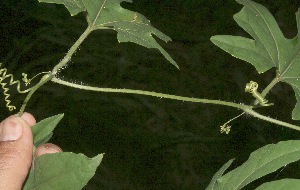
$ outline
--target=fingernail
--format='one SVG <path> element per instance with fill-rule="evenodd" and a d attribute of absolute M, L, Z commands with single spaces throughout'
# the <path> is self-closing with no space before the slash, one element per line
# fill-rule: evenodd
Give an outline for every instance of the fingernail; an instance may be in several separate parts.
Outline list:
<path fill-rule="evenodd" d="M 61 148 L 53 144 L 49 143 L 48 143 L 44 145 L 46 146 L 44 147 L 48 150 L 49 150 L 50 153 L 55 153 L 60 152 L 63 150 Z"/>
<path fill-rule="evenodd" d="M 53 144 L 49 143 L 42 145 L 37 148 L 35 153 L 37 157 L 42 155 L 45 154 L 50 154 L 55 153 L 62 152 L 62 149 L 59 147 Z"/>
<path fill-rule="evenodd" d="M 9 118 L 5 121 L 4 121 L 0 138 L 0 141 L 12 141 L 16 140 L 20 138 L 22 134 L 22 127 L 21 123 L 20 123 L 13 118 Z"/>

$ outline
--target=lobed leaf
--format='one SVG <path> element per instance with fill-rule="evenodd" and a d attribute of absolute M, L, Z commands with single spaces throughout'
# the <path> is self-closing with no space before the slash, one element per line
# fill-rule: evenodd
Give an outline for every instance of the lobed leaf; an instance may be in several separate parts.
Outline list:
<path fill-rule="evenodd" d="M 242 28 L 254 38 L 251 39 L 238 36 L 218 35 L 211 38 L 212 42 L 219 47 L 235 57 L 251 63 L 260 74 L 276 66 L 281 81 L 288 83 L 294 89 L 297 102 L 292 114 L 292 118 L 296 120 L 300 120 L 300 41 L 299 37 L 300 29 L 300 8 L 296 14 L 296 18 L 298 30 L 298 35 L 293 39 L 289 39 L 285 38 L 275 19 L 265 7 L 257 3 L 250 0 L 238 0 L 236 1 L 244 6 L 240 12 L 234 15 L 234 19 L 237 23 Z"/>
<path fill-rule="evenodd" d="M 99 154 L 99 155 L 93 158 L 89 158 L 82 154 L 76 154 L 69 152 L 63 152 L 59 153 L 51 154 L 46 154 L 39 157 L 35 158 L 34 164 L 27 180 L 22 190 L 56 190 L 60 189 L 67 190 L 78 190 L 82 189 L 93 176 L 103 157 L 103 154 Z"/>
<path fill-rule="evenodd" d="M 262 177 L 277 170 L 282 167 L 288 164 L 300 160 L 300 140 L 291 140 L 289 141 L 283 141 L 276 144 L 270 144 L 263 147 L 251 153 L 249 159 L 240 166 L 217 179 L 213 179 L 210 185 L 210 189 L 219 190 L 224 189 L 237 190 L 242 188 L 253 181 Z M 225 171 L 228 162 L 214 177 Z M 215 184 L 212 186 L 211 184 Z"/>
<path fill-rule="evenodd" d="M 81 12 L 87 13 L 86 17 L 89 27 L 93 30 L 99 29 L 110 28 L 118 32 L 118 38 L 119 42 L 133 42 L 148 48 L 155 48 L 159 50 L 165 57 L 169 61 L 178 68 L 178 66 L 168 53 L 156 42 L 152 35 L 155 35 L 164 41 L 167 42 L 171 40 L 169 37 L 151 26 L 150 21 L 146 19 L 143 15 L 123 8 L 120 4 L 122 2 L 132 2 L 132 0 L 39 0 L 39 2 L 53 3 L 65 5 L 69 12 L 73 16 Z"/>

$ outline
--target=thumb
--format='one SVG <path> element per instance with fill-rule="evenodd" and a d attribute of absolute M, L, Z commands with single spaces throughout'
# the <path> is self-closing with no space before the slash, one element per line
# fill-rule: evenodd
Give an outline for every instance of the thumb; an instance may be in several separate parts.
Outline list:
<path fill-rule="evenodd" d="M 0 190 L 20 190 L 25 180 L 30 168 L 32 161 L 32 155 L 33 139 L 31 130 L 28 124 L 25 120 L 20 117 L 14 115 L 9 117 L 0 123 Z"/>

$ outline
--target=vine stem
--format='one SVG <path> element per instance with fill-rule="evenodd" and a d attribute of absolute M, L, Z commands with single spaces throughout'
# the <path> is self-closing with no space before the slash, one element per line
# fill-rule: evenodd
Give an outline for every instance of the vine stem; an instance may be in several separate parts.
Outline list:
<path fill-rule="evenodd" d="M 261 93 L 262 97 L 266 98 L 265 97 L 274 86 L 279 82 L 280 82 L 280 77 L 278 71 L 276 75 L 276 76 L 269 84 Z M 256 100 L 253 102 L 253 105 L 257 105 L 259 102 L 260 101 Z"/>
<path fill-rule="evenodd" d="M 246 105 L 229 102 L 218 100 L 202 99 L 186 97 L 174 95 L 160 93 L 140 90 L 126 89 L 102 88 L 89 86 L 88 86 L 71 83 L 57 78 L 53 77 L 51 81 L 60 84 L 84 90 L 96 91 L 101 92 L 122 93 L 131 94 L 135 94 L 151 96 L 162 98 L 177 100 L 191 102 L 214 104 L 222 105 L 232 107 L 242 109 L 242 110 L 252 108 L 252 106 L 248 106 Z"/>
<path fill-rule="evenodd" d="M 148 91 L 139 90 L 125 89 L 103 88 L 88 86 L 71 83 L 54 77 L 50 80 L 53 82 L 64 85 L 79 89 L 86 90 L 102 92 L 118 93 L 135 94 L 150 96 L 161 98 L 191 102 L 200 103 L 204 103 L 222 105 L 237 108 L 242 110 L 246 113 L 253 116 L 269 122 L 284 126 L 290 128 L 300 131 L 300 127 L 265 116 L 258 113 L 253 110 L 254 106 L 250 105 L 239 104 L 235 103 L 218 100 L 203 99 L 186 97 L 160 93 Z"/>
<path fill-rule="evenodd" d="M 18 114 L 18 116 L 22 116 L 22 115 L 24 112 L 27 104 L 34 92 L 43 85 L 54 77 L 53 76 L 49 71 L 49 73 L 44 75 L 40 80 L 39 83 L 38 83 L 33 87 L 31 89 L 27 95 L 22 105 Z"/>
<path fill-rule="evenodd" d="M 90 27 L 88 27 L 75 43 L 73 45 L 69 50 L 65 57 L 54 67 L 52 71 L 52 75 L 55 75 L 59 70 L 60 69 L 66 65 L 68 63 L 72 56 L 76 51 L 81 44 L 87 36 L 91 33 L 93 29 Z"/>
<path fill-rule="evenodd" d="M 274 119 L 267 116 L 262 115 L 258 113 L 251 109 L 250 109 L 246 111 L 244 109 L 244 111 L 249 114 L 260 119 L 265 120 L 269 122 L 283 126 L 296 130 L 300 131 L 300 127 L 295 125 Z"/>
<path fill-rule="evenodd" d="M 92 31 L 93 30 L 91 27 L 87 27 L 87 28 L 69 50 L 68 52 L 62 60 L 54 67 L 52 71 L 44 75 L 41 79 L 36 85 L 32 87 L 30 91 L 27 95 L 22 105 L 18 114 L 20 116 L 22 115 L 25 109 L 28 102 L 36 90 L 52 79 L 57 72 L 69 62 L 72 56 L 73 55 L 84 40 Z"/>
<path fill-rule="evenodd" d="M 31 88 L 31 89 L 24 101 L 22 105 L 18 114 L 20 116 L 22 115 L 25 109 L 28 102 L 36 90 L 38 89 L 47 82 L 51 80 L 56 83 L 61 84 L 72 87 L 87 90 L 105 92 L 123 93 L 132 94 L 137 94 L 169 99 L 185 101 L 222 105 L 236 108 L 240 109 L 249 114 L 261 119 L 280 125 L 300 131 L 300 127 L 265 116 L 258 113 L 253 110 L 254 106 L 250 105 L 239 104 L 235 103 L 218 100 L 202 99 L 186 97 L 179 96 L 160 93 L 147 91 L 127 89 L 100 88 L 97 87 L 87 86 L 72 83 L 56 78 L 55 76 L 59 70 L 67 64 L 70 60 L 72 56 L 87 36 L 93 31 L 93 27 L 88 27 L 84 32 L 69 50 L 65 57 L 54 67 L 52 71 L 44 75 L 41 79 L 38 84 Z M 280 77 L 277 75 L 275 79 L 262 91 L 262 96 L 266 96 L 269 91 L 274 86 L 280 81 Z M 258 105 L 258 101 L 254 101 L 254 105 Z"/>

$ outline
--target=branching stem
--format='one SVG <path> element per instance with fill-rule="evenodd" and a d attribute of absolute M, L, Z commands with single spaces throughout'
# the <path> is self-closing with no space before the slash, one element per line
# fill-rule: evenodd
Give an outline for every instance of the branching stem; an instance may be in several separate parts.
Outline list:
<path fill-rule="evenodd" d="M 28 102 L 35 91 L 47 82 L 52 79 L 53 75 L 49 72 L 48 74 L 45 74 L 35 86 L 33 86 L 27 95 L 22 105 L 18 114 L 19 116 L 23 116 L 22 115 L 25 109 Z"/>
<path fill-rule="evenodd" d="M 81 44 L 88 35 L 92 32 L 92 28 L 88 27 L 84 32 L 74 44 L 69 50 L 65 57 L 53 68 L 52 73 L 54 75 L 56 74 L 58 70 L 65 66 L 70 60 L 72 56 L 76 51 Z"/>
<path fill-rule="evenodd" d="M 228 102 L 217 100 L 202 99 L 186 97 L 179 96 L 160 93 L 147 91 L 126 89 L 101 88 L 81 85 L 72 83 L 56 78 L 55 76 L 59 70 L 67 64 L 70 60 L 72 56 L 87 36 L 91 33 L 93 29 L 89 26 L 84 32 L 69 50 L 65 57 L 54 67 L 52 71 L 44 75 L 39 82 L 39 83 L 32 87 L 30 91 L 24 101 L 21 107 L 19 112 L 19 116 L 21 116 L 25 109 L 28 102 L 36 90 L 50 80 L 56 83 L 62 84 L 68 86 L 85 90 L 97 91 L 102 92 L 122 93 L 133 94 L 137 94 L 169 99 L 184 101 L 204 103 L 222 105 L 237 108 L 243 110 L 244 112 L 254 116 L 255 117 L 280 125 L 294 129 L 300 131 L 300 127 L 287 123 L 271 118 L 261 115 L 253 110 L 254 106 L 258 104 L 258 100 L 254 101 L 252 105 L 247 105 Z M 280 81 L 280 77 L 277 75 L 275 79 L 265 88 L 261 94 L 265 97 L 270 90 Z"/>
<path fill-rule="evenodd" d="M 87 36 L 91 33 L 92 29 L 93 28 L 88 27 L 75 43 L 73 45 L 69 50 L 65 57 L 53 68 L 52 72 L 50 72 L 44 75 L 39 82 L 39 83 L 32 87 L 30 91 L 27 95 L 22 105 L 18 114 L 20 116 L 22 115 L 25 109 L 28 102 L 36 90 L 39 88 L 54 77 L 54 76 L 58 71 L 60 69 L 66 65 L 78 48 Z"/>

